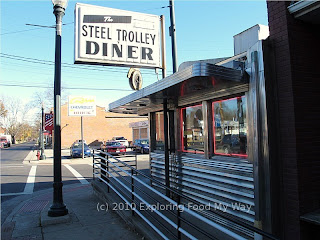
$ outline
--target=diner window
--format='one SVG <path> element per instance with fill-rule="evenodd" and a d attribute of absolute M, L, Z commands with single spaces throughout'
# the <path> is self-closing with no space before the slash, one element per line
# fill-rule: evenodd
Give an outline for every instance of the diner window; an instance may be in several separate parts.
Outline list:
<path fill-rule="evenodd" d="M 164 150 L 164 113 L 162 112 L 156 112 L 155 115 L 155 119 L 156 137 L 155 150 Z"/>
<path fill-rule="evenodd" d="M 202 105 L 198 105 L 196 106 L 189 107 L 183 108 L 181 110 L 181 118 L 182 140 L 182 151 L 186 152 L 199 153 L 204 153 L 204 137 L 203 135 L 204 125 L 202 109 Z"/>
<path fill-rule="evenodd" d="M 246 100 L 245 96 L 218 101 L 213 102 L 212 106 L 213 110 L 213 118 L 214 152 L 215 154 L 219 155 L 240 156 L 247 157 L 247 129 L 246 106 Z"/>

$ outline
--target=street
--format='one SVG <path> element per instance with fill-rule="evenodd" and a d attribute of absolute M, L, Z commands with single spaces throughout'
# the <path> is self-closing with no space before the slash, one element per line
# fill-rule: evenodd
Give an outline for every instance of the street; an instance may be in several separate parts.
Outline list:
<path fill-rule="evenodd" d="M 34 143 L 24 143 L 17 145 L 13 145 L 13 147 L 1 150 L 1 198 L 2 202 L 6 201 L 20 195 L 31 194 L 36 191 L 37 191 L 52 187 L 53 175 L 53 168 L 51 163 L 43 164 L 40 161 L 37 165 L 33 163 L 29 164 L 22 163 L 30 151 L 32 151 L 34 147 Z M 89 182 L 92 175 L 92 168 L 87 164 L 72 164 L 72 168 L 69 164 L 63 164 L 62 170 L 64 186 L 65 185 L 79 182 L 79 179 L 87 179 Z M 84 180 L 83 183 L 89 183 Z"/>
<path fill-rule="evenodd" d="M 2 209 L 2 223 L 11 210 L 15 205 L 14 197 L 22 196 L 26 198 L 32 194 L 47 189 L 52 188 L 53 178 L 53 173 L 52 154 L 50 158 L 49 153 L 53 153 L 51 149 L 46 149 L 45 151 L 48 156 L 46 160 L 34 161 L 29 162 L 24 160 L 26 159 L 29 153 L 36 149 L 35 142 L 16 144 L 9 148 L 1 149 L 0 155 L 1 159 L 1 199 L 2 203 L 6 202 L 8 206 L 6 209 Z M 78 159 L 71 159 L 68 148 L 67 150 L 62 150 L 62 178 L 64 186 L 76 183 L 80 183 L 84 185 L 89 184 L 92 178 L 92 158 Z M 140 169 L 144 169 L 149 168 L 148 155 L 144 154 L 145 155 L 138 155 L 139 162 L 137 167 Z"/>

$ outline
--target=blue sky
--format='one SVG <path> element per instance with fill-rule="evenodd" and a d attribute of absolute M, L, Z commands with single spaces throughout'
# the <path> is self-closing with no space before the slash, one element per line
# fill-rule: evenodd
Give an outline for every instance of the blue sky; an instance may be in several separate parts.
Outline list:
<path fill-rule="evenodd" d="M 33 88 L 0 86 L 0 96 L 12 96 L 21 99 L 25 102 L 29 101 L 35 93 L 45 91 L 45 87 L 52 86 L 54 74 L 53 67 L 48 61 L 54 61 L 55 30 L 51 28 L 42 28 L 25 25 L 34 24 L 49 26 L 55 24 L 55 18 L 52 12 L 53 8 L 51 0 L 35 1 L 1 1 L 1 6 L 1 48 L 0 53 L 12 55 L 12 56 L 0 57 L 1 69 L 1 84 L 8 84 L 28 86 L 37 86 Z M 256 1 L 188 1 L 176 0 L 175 5 L 178 63 L 194 60 L 233 56 L 233 36 L 256 24 L 268 25 L 266 2 L 262 0 Z M 98 105 L 107 107 L 108 103 L 131 93 L 127 77 L 128 68 L 118 67 L 112 67 L 78 65 L 62 68 L 62 85 L 66 88 L 83 88 L 122 89 L 122 91 L 113 91 L 107 90 L 99 91 L 91 90 L 67 89 L 63 91 L 63 95 L 96 95 Z M 83 3 L 158 15 L 165 15 L 167 35 L 166 39 L 167 51 L 167 62 L 168 74 L 172 73 L 171 50 L 171 44 L 168 32 L 169 22 L 169 1 L 112 1 L 106 0 L 104 1 L 79 1 Z M 64 25 L 62 32 L 62 63 L 73 64 L 74 54 L 74 10 L 76 1 L 69 1 L 63 21 Z M 144 82 L 144 87 L 158 80 L 154 70 L 142 70 Z M 34 63 L 33 59 L 44 60 L 44 64 Z M 17 60 L 14 56 L 22 57 L 31 59 Z"/>

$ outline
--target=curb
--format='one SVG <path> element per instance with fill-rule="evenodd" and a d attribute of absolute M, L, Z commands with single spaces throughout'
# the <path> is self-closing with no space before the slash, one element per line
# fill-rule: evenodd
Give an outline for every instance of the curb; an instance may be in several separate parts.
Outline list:
<path fill-rule="evenodd" d="M 36 155 L 37 151 L 35 150 L 31 150 L 23 161 L 22 163 L 24 164 L 28 164 L 32 162 L 39 162 L 39 159 L 38 161 Z"/>

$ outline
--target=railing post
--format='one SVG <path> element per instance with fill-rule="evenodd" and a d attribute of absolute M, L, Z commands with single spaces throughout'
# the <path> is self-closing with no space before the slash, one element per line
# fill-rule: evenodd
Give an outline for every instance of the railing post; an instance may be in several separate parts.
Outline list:
<path fill-rule="evenodd" d="M 138 171 L 137 160 L 137 154 L 135 154 L 135 166 Z M 139 174 L 137 173 L 136 171 L 135 175 Z"/>
<path fill-rule="evenodd" d="M 133 195 L 134 191 L 134 181 L 133 176 L 134 172 L 132 168 L 131 170 L 131 211 L 132 215 L 134 215 L 134 210 L 132 208 L 133 208 L 135 204 L 134 203 L 134 193 Z"/>
<path fill-rule="evenodd" d="M 92 160 L 93 164 L 92 166 L 93 174 L 93 181 L 95 178 L 95 164 L 94 166 L 95 161 L 94 154 L 94 149 L 93 151 L 93 156 L 92 154 L 93 158 L 93 162 Z"/>
<path fill-rule="evenodd" d="M 104 160 L 102 156 L 101 157 L 101 164 L 100 162 L 101 170 L 101 179 L 106 180 L 107 180 L 106 175 L 106 170 L 105 172 L 106 167 L 105 164 L 106 166 L 106 161 Z"/>
<path fill-rule="evenodd" d="M 181 239 L 181 233 L 179 229 L 181 227 L 180 212 L 180 207 L 179 209 L 180 201 L 180 196 L 178 193 L 177 198 L 177 207 L 178 205 L 177 214 L 177 233 L 178 239 Z"/>
<path fill-rule="evenodd" d="M 105 174 L 109 177 L 106 178 L 107 184 L 108 182 L 107 187 L 107 192 L 110 193 L 110 188 L 108 184 L 110 184 L 109 176 L 110 178 L 109 173 L 109 161 L 106 162 L 107 168 L 106 166 L 107 170 L 108 173 Z M 110 156 L 106 155 L 107 160 L 110 158 L 108 157 Z"/>

